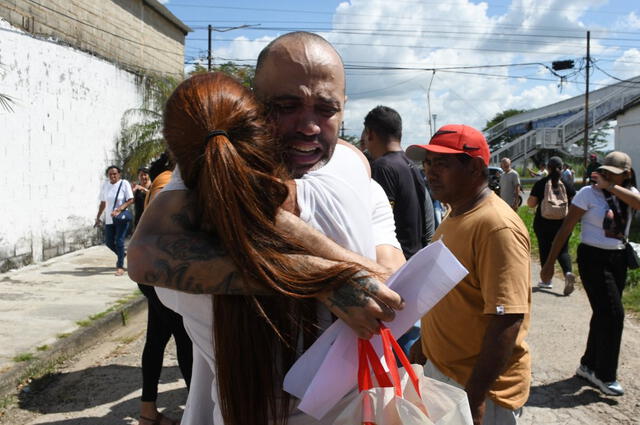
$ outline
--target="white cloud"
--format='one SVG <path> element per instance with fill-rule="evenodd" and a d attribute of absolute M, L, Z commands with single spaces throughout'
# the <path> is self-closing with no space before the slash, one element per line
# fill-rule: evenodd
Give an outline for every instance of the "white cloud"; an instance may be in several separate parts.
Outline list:
<path fill-rule="evenodd" d="M 613 64 L 611 74 L 621 79 L 628 79 L 640 75 L 640 49 L 636 48 L 632 48 L 623 52 L 622 56 L 617 59 Z"/>
<path fill-rule="evenodd" d="M 160 3 L 164 5 L 168 4 L 171 1 L 169 0 L 158 0 L 159 2 Z"/>
<path fill-rule="evenodd" d="M 553 60 L 581 58 L 585 53 L 584 33 L 594 25 L 583 22 L 587 12 L 605 3 L 601 0 L 513 0 L 504 13 L 490 15 L 487 3 L 473 3 L 467 0 L 453 0 L 438 3 L 403 0 L 352 0 L 338 5 L 333 18 L 333 31 L 321 34 L 336 46 L 347 66 L 347 91 L 349 98 L 344 122 L 349 134 L 359 136 L 365 114 L 376 105 L 383 104 L 397 109 L 402 115 L 405 135 L 403 144 L 423 142 L 428 138 L 427 92 L 432 73 L 428 70 L 400 70 L 380 69 L 386 67 L 435 68 L 536 62 L 550 66 Z M 508 108 L 528 109 L 543 106 L 581 93 L 581 85 L 567 85 L 562 89 L 557 86 L 559 80 L 540 64 L 527 66 L 460 69 L 455 72 L 437 71 L 430 90 L 431 114 L 437 114 L 437 126 L 449 123 L 465 123 L 480 128 L 497 113 Z M 256 58 L 259 51 L 273 38 L 265 37 L 257 40 L 238 39 L 227 47 L 217 49 L 215 55 L 230 58 Z M 613 67 L 619 75 L 630 76 L 634 65 L 625 62 L 640 62 L 638 49 L 628 49 Z M 591 54 L 612 56 L 622 54 L 616 47 L 602 45 L 597 39 L 592 41 Z M 630 26 L 639 19 L 632 13 L 625 18 Z M 359 66 L 377 66 L 375 70 L 353 69 Z"/>
<path fill-rule="evenodd" d="M 640 30 L 640 17 L 633 11 L 627 15 L 617 21 L 614 27 L 619 30 Z"/>

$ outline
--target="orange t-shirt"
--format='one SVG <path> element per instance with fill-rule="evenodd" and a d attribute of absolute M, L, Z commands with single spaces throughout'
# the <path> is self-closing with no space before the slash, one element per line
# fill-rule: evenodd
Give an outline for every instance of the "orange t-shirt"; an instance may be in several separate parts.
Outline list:
<path fill-rule="evenodd" d="M 170 182 L 173 172 L 173 171 L 169 170 L 163 172 L 156 176 L 156 177 L 153 181 L 149 191 L 146 196 L 144 205 L 145 209 L 155 196 Z"/>
<path fill-rule="evenodd" d="M 421 320 L 423 353 L 443 373 L 464 387 L 470 377 L 483 343 L 483 338 L 492 315 L 524 313 L 524 318 L 513 352 L 506 369 L 492 385 L 488 396 L 497 404 L 512 410 L 520 408 L 528 399 L 531 375 L 530 355 L 528 347 L 524 340 L 530 323 L 531 294 L 530 267 L 530 242 L 527 229 L 517 214 L 500 198 L 492 193 L 477 206 L 464 214 L 444 220 L 436 230 L 433 240 L 440 239 L 467 269 L 470 273 Z"/>

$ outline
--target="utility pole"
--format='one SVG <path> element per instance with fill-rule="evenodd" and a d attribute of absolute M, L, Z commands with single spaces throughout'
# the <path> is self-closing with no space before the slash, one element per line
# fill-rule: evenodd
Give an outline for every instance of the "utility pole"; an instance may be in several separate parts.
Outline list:
<path fill-rule="evenodd" d="M 214 29 L 212 25 L 208 25 L 208 49 L 207 53 L 208 65 L 208 71 L 212 71 L 212 31 L 221 32 L 225 32 L 238 29 L 250 28 L 254 27 L 259 26 L 259 24 L 251 25 L 246 24 L 239 26 L 231 27 L 220 29 Z"/>
<path fill-rule="evenodd" d="M 437 126 L 436 123 L 437 114 L 432 114 L 433 128 L 433 132 L 434 134 L 437 130 Z"/>
<path fill-rule="evenodd" d="M 342 121 L 341 124 L 341 129 L 340 133 L 342 134 L 340 136 L 343 140 L 345 136 L 345 128 L 344 121 Z"/>
<path fill-rule="evenodd" d="M 586 67 L 586 78 L 585 101 L 585 105 L 584 110 L 585 114 L 584 125 L 584 147 L 583 151 L 584 155 L 584 166 L 586 171 L 588 164 L 588 144 L 589 114 L 589 83 L 590 61 L 590 31 L 587 31 L 587 44 Z M 587 176 L 587 180 L 590 178 Z"/>
<path fill-rule="evenodd" d="M 210 72 L 212 69 L 212 29 L 213 31 L 212 25 L 208 25 L 208 71 Z"/>

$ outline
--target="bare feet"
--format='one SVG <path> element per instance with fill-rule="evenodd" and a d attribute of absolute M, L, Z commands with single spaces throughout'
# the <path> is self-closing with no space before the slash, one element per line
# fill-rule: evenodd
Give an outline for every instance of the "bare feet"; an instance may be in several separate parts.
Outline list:
<path fill-rule="evenodd" d="M 125 274 L 125 270 L 122 268 L 117 268 L 116 272 L 115 273 L 116 276 L 121 276 Z"/>

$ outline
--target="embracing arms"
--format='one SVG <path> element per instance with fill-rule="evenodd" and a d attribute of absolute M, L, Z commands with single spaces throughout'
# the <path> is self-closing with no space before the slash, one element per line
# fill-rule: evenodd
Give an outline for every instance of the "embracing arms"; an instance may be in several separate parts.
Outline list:
<path fill-rule="evenodd" d="M 274 294 L 256 282 L 245 282 L 220 244 L 210 236 L 195 231 L 189 212 L 187 191 L 170 191 L 159 194 L 146 210 L 129 245 L 129 275 L 136 282 L 175 289 L 193 293 L 240 295 L 244 294 L 265 295 Z M 402 309 L 403 302 L 398 295 L 372 277 L 363 275 L 356 285 L 347 285 L 327 291 L 318 297 L 333 313 L 344 320 L 362 337 L 369 337 L 378 330 L 378 320 L 390 321 L 394 316 L 393 309 Z M 313 251 L 327 256 L 329 260 L 308 256 L 298 256 L 310 267 L 330 267 L 332 260 L 365 262 L 365 266 L 382 275 L 389 272 L 379 266 L 376 270 L 374 263 L 344 249 L 290 215 L 282 214 L 278 217 L 278 223 L 293 226 L 288 230 L 307 245 L 313 243 Z M 294 227 L 303 224 L 306 229 Z"/>

